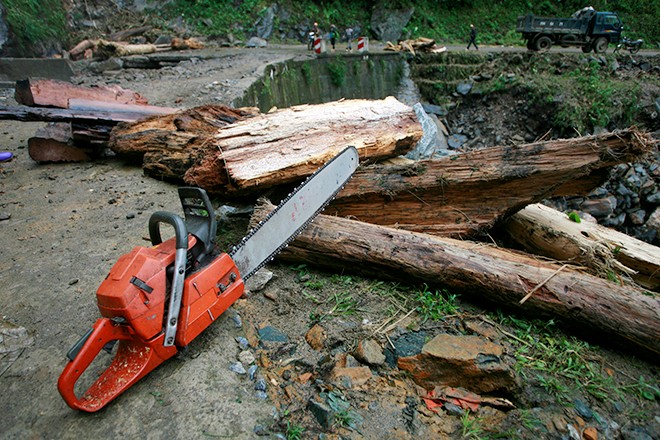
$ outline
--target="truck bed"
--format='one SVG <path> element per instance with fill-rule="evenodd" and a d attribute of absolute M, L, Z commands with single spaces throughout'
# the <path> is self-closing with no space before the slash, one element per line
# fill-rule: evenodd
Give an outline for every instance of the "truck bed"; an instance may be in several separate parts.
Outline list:
<path fill-rule="evenodd" d="M 518 16 L 516 31 L 524 33 L 542 33 L 577 34 L 586 33 L 589 21 L 588 20 L 572 18 L 541 17 L 528 14 L 527 16 Z"/>

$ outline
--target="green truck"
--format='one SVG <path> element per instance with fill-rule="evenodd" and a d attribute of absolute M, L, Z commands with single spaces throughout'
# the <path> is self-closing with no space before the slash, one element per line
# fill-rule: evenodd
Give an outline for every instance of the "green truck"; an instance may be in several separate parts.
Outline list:
<path fill-rule="evenodd" d="M 528 49 L 536 51 L 545 51 L 551 48 L 553 44 L 564 47 L 575 46 L 581 47 L 583 52 L 587 53 L 591 51 L 602 53 L 606 51 L 609 43 L 618 43 L 621 37 L 622 23 L 618 15 L 612 12 L 599 12 L 590 7 L 579 10 L 569 18 L 540 17 L 530 14 L 518 17 L 516 31 L 521 33 L 526 42 Z"/>

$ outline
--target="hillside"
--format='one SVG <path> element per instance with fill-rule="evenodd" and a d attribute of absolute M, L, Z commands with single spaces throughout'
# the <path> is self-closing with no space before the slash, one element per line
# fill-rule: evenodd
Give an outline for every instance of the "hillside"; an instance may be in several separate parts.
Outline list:
<path fill-rule="evenodd" d="M 130 0 L 119 3 L 109 0 L 63 2 L 59 0 L 7 0 L 0 7 L 0 54 L 6 56 L 49 55 L 60 53 L 85 37 L 97 37 L 134 26 L 150 25 L 155 29 L 151 37 L 156 38 L 159 32 L 196 35 L 224 41 L 244 40 L 252 36 L 259 36 L 275 43 L 303 42 L 315 21 L 326 31 L 332 23 L 341 30 L 351 27 L 363 34 L 379 40 L 425 36 L 446 44 L 466 41 L 468 24 L 475 24 L 479 32 L 479 42 L 486 44 L 523 44 L 515 29 L 516 16 L 532 12 L 539 15 L 566 16 L 585 6 L 584 2 L 573 0 L 558 2 L 543 1 L 535 5 L 525 0 L 474 1 L 422 0 L 414 2 L 409 0 L 360 0 L 349 2 L 330 1 L 252 0 L 225 2 L 172 0 L 163 2 L 151 0 Z M 595 9 L 617 11 L 622 18 L 628 37 L 645 39 L 647 48 L 656 47 L 659 41 L 660 29 L 657 18 L 660 14 L 660 2 L 649 0 L 600 0 L 590 3 Z"/>

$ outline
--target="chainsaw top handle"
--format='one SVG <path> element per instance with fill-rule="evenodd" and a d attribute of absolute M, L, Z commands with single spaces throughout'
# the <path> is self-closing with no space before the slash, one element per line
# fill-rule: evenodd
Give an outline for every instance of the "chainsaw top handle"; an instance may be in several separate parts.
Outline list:
<path fill-rule="evenodd" d="M 188 243 L 188 233 L 186 225 L 181 217 L 172 213 L 161 211 L 157 211 L 150 216 L 148 227 L 151 241 L 154 246 L 162 243 L 162 240 L 159 227 L 160 222 L 170 224 L 174 228 L 176 240 L 176 249 L 187 249 Z"/>

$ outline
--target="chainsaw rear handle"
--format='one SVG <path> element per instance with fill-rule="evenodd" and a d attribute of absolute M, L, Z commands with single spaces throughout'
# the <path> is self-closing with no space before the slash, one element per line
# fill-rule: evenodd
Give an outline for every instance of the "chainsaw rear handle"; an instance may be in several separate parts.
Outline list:
<path fill-rule="evenodd" d="M 95 412 L 102 408 L 128 388 L 163 362 L 173 356 L 178 350 L 174 347 L 163 347 L 163 334 L 149 341 L 142 341 L 132 330 L 129 326 L 117 324 L 108 318 L 101 318 L 96 321 L 91 331 L 87 332 L 72 348 L 68 354 L 70 360 L 63 371 L 58 381 L 58 390 L 65 401 L 71 408 L 89 412 Z M 75 395 L 75 385 L 103 348 L 111 341 L 119 341 L 119 345 L 116 355 L 109 366 L 83 394 L 80 398 Z"/>
<path fill-rule="evenodd" d="M 159 227 L 160 223 L 166 223 L 174 227 L 177 249 L 187 249 L 188 245 L 188 233 L 186 225 L 183 219 L 177 215 L 169 212 L 161 211 L 157 211 L 150 216 L 148 227 L 151 241 L 154 246 L 162 243 L 162 240 Z"/>

